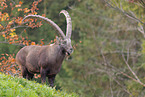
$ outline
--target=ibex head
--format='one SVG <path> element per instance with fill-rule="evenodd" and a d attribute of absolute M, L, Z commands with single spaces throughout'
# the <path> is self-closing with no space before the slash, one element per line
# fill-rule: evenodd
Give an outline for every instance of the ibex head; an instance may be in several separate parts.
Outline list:
<path fill-rule="evenodd" d="M 67 39 L 67 38 L 63 40 L 60 40 L 62 41 L 58 43 L 64 48 L 68 55 L 70 55 L 73 51 L 73 49 L 71 43 L 71 39 Z"/>
<path fill-rule="evenodd" d="M 63 9 L 60 13 L 60 14 L 63 13 L 65 15 L 67 23 L 66 35 L 65 35 L 59 26 L 51 20 L 47 18 L 43 17 L 39 15 L 29 15 L 25 17 L 22 21 L 22 23 L 25 19 L 30 18 L 37 18 L 46 22 L 54 28 L 59 34 L 62 38 L 63 39 L 59 40 L 59 45 L 61 45 L 69 55 L 73 52 L 73 49 L 71 43 L 71 38 L 72 28 L 72 24 L 71 19 L 68 12 L 64 10 Z"/>

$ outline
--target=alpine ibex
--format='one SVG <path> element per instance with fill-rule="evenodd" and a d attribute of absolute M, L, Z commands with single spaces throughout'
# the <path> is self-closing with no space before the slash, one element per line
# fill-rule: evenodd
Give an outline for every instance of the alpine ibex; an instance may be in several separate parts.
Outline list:
<path fill-rule="evenodd" d="M 16 57 L 16 63 L 20 66 L 22 74 L 23 77 L 28 79 L 32 79 L 34 75 L 34 73 L 40 73 L 41 75 L 41 82 L 44 83 L 46 82 L 46 77 L 48 77 L 48 81 L 50 85 L 51 86 L 53 87 L 56 74 L 60 71 L 61 66 L 66 54 L 70 54 L 69 55 L 73 52 L 72 44 L 71 46 L 71 40 L 72 26 L 71 19 L 67 11 L 63 10 L 59 13 L 63 13 L 65 15 L 67 23 L 66 36 L 64 34 L 60 27 L 51 20 L 47 18 L 43 17 L 39 15 L 29 15 L 24 18 L 23 21 L 28 18 L 37 18 L 42 20 L 46 22 L 51 26 L 60 34 L 61 38 L 60 40 L 60 38 L 53 44 L 42 46 L 30 45 L 32 46 L 26 46 L 21 49 L 20 50 L 17 54 Z"/>

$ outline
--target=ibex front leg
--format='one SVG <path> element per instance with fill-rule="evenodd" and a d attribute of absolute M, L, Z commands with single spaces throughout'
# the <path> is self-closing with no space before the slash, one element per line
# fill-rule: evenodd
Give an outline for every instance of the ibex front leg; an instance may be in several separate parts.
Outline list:
<path fill-rule="evenodd" d="M 56 74 L 52 74 L 54 75 L 48 75 L 48 81 L 51 87 L 55 86 L 54 85 L 54 82 Z"/>
<path fill-rule="evenodd" d="M 41 67 L 40 71 L 41 77 L 41 81 L 43 85 L 46 81 L 47 70 L 42 67 Z"/>

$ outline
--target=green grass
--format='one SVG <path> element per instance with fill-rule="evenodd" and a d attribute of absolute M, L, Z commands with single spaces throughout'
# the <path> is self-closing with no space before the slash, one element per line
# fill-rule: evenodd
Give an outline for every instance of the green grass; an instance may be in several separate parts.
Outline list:
<path fill-rule="evenodd" d="M 77 97 L 79 96 L 74 93 L 70 94 L 69 94 L 63 91 L 56 90 L 55 88 L 52 88 L 46 85 L 44 85 L 37 83 L 33 81 L 29 81 L 25 79 L 11 76 L 9 75 L 1 74 L 0 72 L 0 97 Z"/>

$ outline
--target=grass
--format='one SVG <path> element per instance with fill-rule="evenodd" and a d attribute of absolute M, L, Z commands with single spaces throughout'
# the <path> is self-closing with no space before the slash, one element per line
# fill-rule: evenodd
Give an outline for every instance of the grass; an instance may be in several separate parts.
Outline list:
<path fill-rule="evenodd" d="M 52 88 L 46 85 L 44 85 L 37 83 L 34 81 L 29 81 L 25 79 L 11 76 L 12 75 L 8 75 L 2 74 L 0 72 L 0 97 L 77 97 L 79 96 L 74 93 L 70 94 L 69 94 L 64 91 L 60 91 L 55 89 L 56 88 Z"/>

